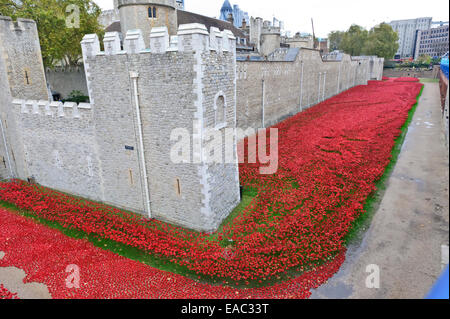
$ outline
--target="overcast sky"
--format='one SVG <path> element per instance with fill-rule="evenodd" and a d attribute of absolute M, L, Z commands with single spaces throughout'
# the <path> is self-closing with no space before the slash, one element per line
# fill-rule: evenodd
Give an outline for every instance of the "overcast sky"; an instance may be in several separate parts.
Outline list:
<path fill-rule="evenodd" d="M 312 33 L 311 18 L 313 18 L 317 37 L 326 37 L 331 30 L 346 30 L 353 23 L 361 25 L 368 29 L 381 22 L 390 22 L 391 20 L 408 19 L 420 17 L 433 17 L 433 21 L 449 21 L 449 0 L 377 0 L 373 1 L 361 0 L 253 0 L 230 0 L 231 5 L 238 4 L 243 11 L 248 11 L 250 16 L 257 16 L 271 20 L 274 16 L 285 22 L 285 30 L 295 31 Z M 185 0 L 185 10 L 213 17 L 218 17 L 224 0 Z M 111 9 L 113 5 L 113 0 L 93 0 L 104 9 Z"/>

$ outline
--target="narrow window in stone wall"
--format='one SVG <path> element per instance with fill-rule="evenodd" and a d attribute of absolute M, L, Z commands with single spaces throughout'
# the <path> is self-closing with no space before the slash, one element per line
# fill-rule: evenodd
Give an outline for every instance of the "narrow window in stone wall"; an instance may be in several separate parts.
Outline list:
<path fill-rule="evenodd" d="M 131 186 L 134 185 L 133 174 L 132 169 L 129 169 L 129 182 Z"/>
<path fill-rule="evenodd" d="M 30 85 L 31 83 L 30 70 L 27 68 L 25 68 L 24 71 L 24 84 L 26 85 Z"/>
<path fill-rule="evenodd" d="M 223 95 L 219 95 L 216 99 L 215 106 L 215 123 L 216 127 L 218 126 L 222 126 L 226 125 L 226 103 L 225 98 Z"/>
<path fill-rule="evenodd" d="M 175 189 L 178 196 L 181 196 L 181 188 L 180 179 L 178 178 L 176 178 L 175 185 Z"/>
<path fill-rule="evenodd" d="M 155 7 L 149 7 L 148 10 L 148 17 L 151 18 L 156 19 L 157 17 L 157 8 Z"/>

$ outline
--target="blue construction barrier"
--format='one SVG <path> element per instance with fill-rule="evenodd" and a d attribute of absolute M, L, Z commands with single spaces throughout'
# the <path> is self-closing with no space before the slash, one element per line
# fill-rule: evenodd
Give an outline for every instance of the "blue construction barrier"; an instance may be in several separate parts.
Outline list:
<path fill-rule="evenodd" d="M 440 278 L 436 283 L 427 297 L 427 299 L 449 299 L 449 268 L 448 265 L 445 271 Z M 448 76 L 448 63 L 447 65 L 447 78 Z"/>
<path fill-rule="evenodd" d="M 449 76 L 449 58 L 442 58 L 441 61 L 441 69 L 443 73 L 444 73 L 448 80 Z"/>

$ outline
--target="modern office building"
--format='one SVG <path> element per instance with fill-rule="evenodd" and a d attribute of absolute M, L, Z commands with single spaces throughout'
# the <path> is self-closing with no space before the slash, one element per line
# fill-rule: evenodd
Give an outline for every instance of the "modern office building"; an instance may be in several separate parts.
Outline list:
<path fill-rule="evenodd" d="M 396 54 L 396 57 L 401 58 L 414 57 L 416 40 L 417 30 L 429 30 L 432 25 L 432 17 L 422 17 L 422 18 L 403 20 L 396 20 L 389 23 L 392 27 L 399 35 L 399 48 Z"/>
<path fill-rule="evenodd" d="M 442 25 L 438 27 L 432 28 L 428 30 L 417 30 L 417 35 L 416 39 L 414 59 L 416 59 L 423 55 L 428 55 L 432 57 L 441 57 L 449 51 L 449 24 L 446 25 Z"/>
<path fill-rule="evenodd" d="M 233 23 L 236 28 L 241 28 L 242 26 L 243 20 L 245 20 L 247 24 L 250 22 L 249 15 L 248 13 L 241 10 L 239 6 L 238 5 L 234 5 L 232 6 L 228 0 L 225 0 L 222 7 L 220 11 L 220 19 L 226 21 L 228 21 L 230 17 L 230 14 L 233 19 Z"/>
<path fill-rule="evenodd" d="M 177 9 L 181 10 L 185 10 L 185 7 L 184 0 L 176 0 L 177 8 Z"/>

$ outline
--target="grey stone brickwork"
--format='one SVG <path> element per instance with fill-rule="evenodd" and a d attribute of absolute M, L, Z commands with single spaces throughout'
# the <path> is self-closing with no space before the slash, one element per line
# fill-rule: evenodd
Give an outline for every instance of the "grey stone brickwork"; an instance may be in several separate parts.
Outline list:
<path fill-rule="evenodd" d="M 27 168 L 25 161 L 24 144 L 16 142 L 22 140 L 21 123 L 16 122 L 11 102 L 12 98 L 35 99 L 48 100 L 49 97 L 44 74 L 44 70 L 36 24 L 33 20 L 21 19 L 14 21 L 8 17 L 0 16 L 0 57 L 1 63 L 0 78 L 1 88 L 0 109 L 3 125 L 3 130 L 6 134 L 6 144 L 8 147 L 12 170 L 15 176 L 24 177 L 28 175 Z"/>
<path fill-rule="evenodd" d="M 36 25 L 34 21 L 25 19 L 20 19 L 13 21 L 8 17 L 0 17 L 0 54 L 5 63 L 11 94 L 15 98 L 40 99 L 48 99 L 48 92 L 46 84 L 38 35 Z"/>
<path fill-rule="evenodd" d="M 217 46 L 212 45 L 212 52 L 206 51 L 199 57 L 203 68 L 201 76 L 199 78 L 202 84 L 203 104 L 208 107 L 203 107 L 203 116 L 205 120 L 204 126 L 211 129 L 217 129 L 221 132 L 222 140 L 228 139 L 232 140 L 234 149 L 236 149 L 236 137 L 232 131 L 227 131 L 227 128 L 236 128 L 236 57 L 236 45 L 235 38 L 232 33 L 224 31 L 222 41 L 213 41 Z M 225 218 L 239 202 L 239 175 L 237 161 L 235 157 L 236 162 L 223 164 L 215 163 L 207 165 L 206 170 L 206 183 L 208 186 L 209 210 L 215 214 L 218 218 L 209 226 L 212 227 Z M 217 111 L 217 106 L 219 98 L 224 98 L 225 110 L 224 123 L 219 123 L 216 119 Z M 210 149 L 211 144 L 206 136 L 205 141 L 206 150 Z M 223 158 L 227 151 L 221 142 Z"/>
<path fill-rule="evenodd" d="M 281 38 L 280 29 L 281 28 L 266 28 L 268 29 L 263 29 L 261 36 L 261 43 L 260 54 L 264 56 L 267 56 L 278 48 L 280 47 Z"/>
<path fill-rule="evenodd" d="M 291 61 L 285 61 L 285 55 L 280 54 L 272 55 L 271 61 L 237 61 L 237 126 L 245 130 L 249 128 L 255 129 L 270 126 L 292 115 L 321 102 L 354 86 L 367 84 L 368 80 L 375 79 L 382 80 L 383 60 L 375 57 L 362 57 L 354 59 L 347 55 L 343 55 L 342 61 L 323 61 L 318 50 L 300 48 L 295 58 Z"/>
<path fill-rule="evenodd" d="M 1 124 L 0 131 L 0 179 L 13 177 L 13 174 L 11 166 L 11 154 L 9 150 L 11 149 L 9 138 L 9 136 L 7 133 L 7 115 L 6 110 L 11 106 L 11 100 L 9 84 L 7 77 L 6 68 L 3 59 L 0 58 L 0 116 Z"/>
<path fill-rule="evenodd" d="M 95 142 L 94 120 L 90 104 L 61 103 L 57 102 L 20 100 L 15 98 L 12 103 L 14 120 L 19 126 L 21 133 L 15 143 L 23 145 L 24 151 L 23 161 L 26 168 L 26 175 L 18 176 L 22 179 L 31 178 L 42 185 L 96 200 L 103 200 L 100 180 L 101 176 L 99 160 Z"/>
<path fill-rule="evenodd" d="M 46 69 L 46 78 L 49 85 L 52 91 L 60 94 L 63 99 L 66 99 L 73 91 L 77 91 L 81 92 L 84 96 L 88 96 L 87 86 L 84 68 L 85 66 L 81 65 L 76 67 L 59 67 L 52 69 Z"/>

